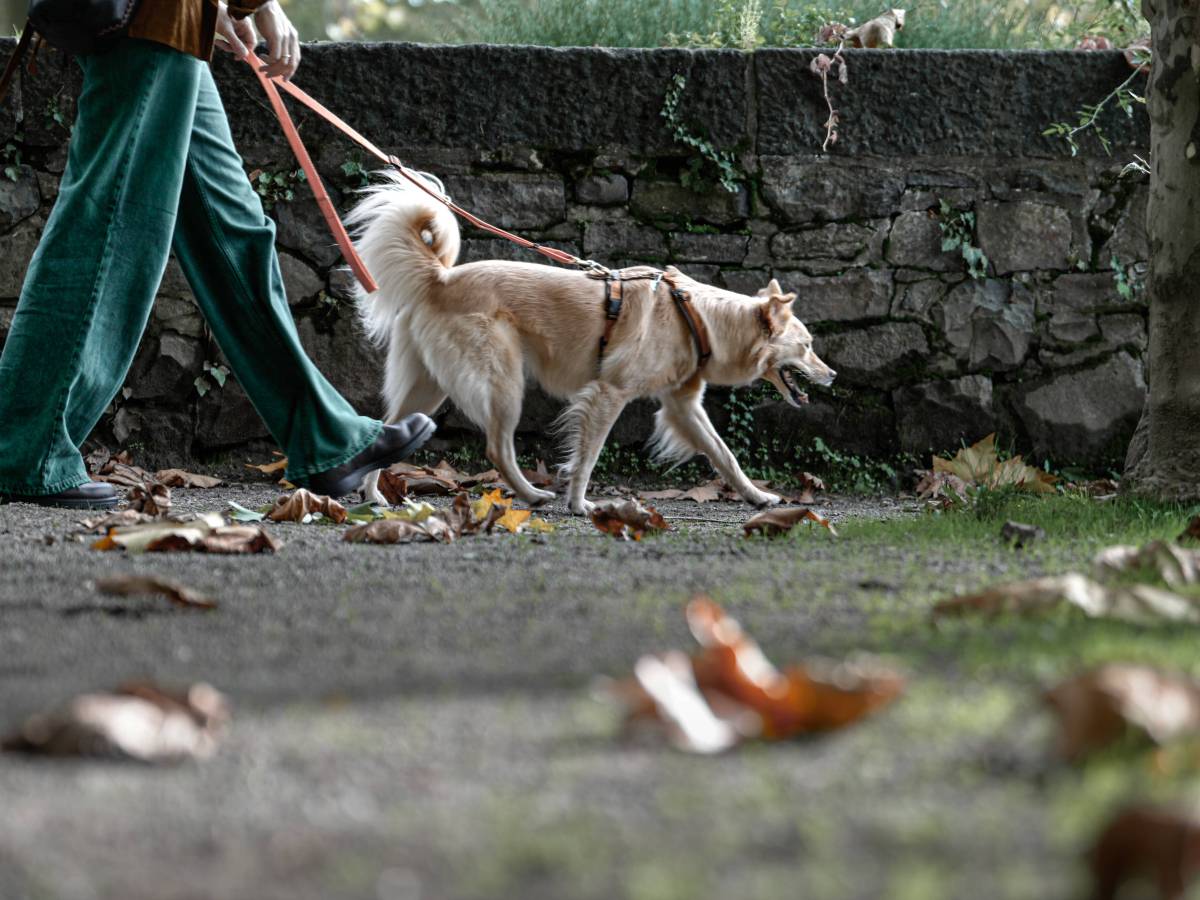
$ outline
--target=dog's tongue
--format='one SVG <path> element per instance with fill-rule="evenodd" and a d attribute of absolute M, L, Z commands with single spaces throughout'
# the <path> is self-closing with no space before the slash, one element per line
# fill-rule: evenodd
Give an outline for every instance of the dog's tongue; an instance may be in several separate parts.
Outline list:
<path fill-rule="evenodd" d="M 809 396 L 805 392 L 799 392 L 797 397 L 797 401 L 802 405 L 806 405 L 810 403 Z"/>

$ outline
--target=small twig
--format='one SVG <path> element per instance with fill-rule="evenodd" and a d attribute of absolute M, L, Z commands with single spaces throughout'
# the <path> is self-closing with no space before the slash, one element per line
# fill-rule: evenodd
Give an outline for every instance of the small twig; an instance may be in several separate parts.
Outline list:
<path fill-rule="evenodd" d="M 838 47 L 832 57 L 822 53 L 815 57 L 810 65 L 810 69 L 821 78 L 823 87 L 823 95 L 829 111 L 829 116 L 825 124 L 826 130 L 826 136 L 822 146 L 822 152 L 826 151 L 829 144 L 837 142 L 839 117 L 838 111 L 833 106 L 828 87 L 828 80 L 830 71 L 837 66 L 838 71 L 837 76 L 839 82 L 843 84 L 847 83 L 847 70 L 846 61 L 842 54 L 845 43 L 845 33 L 838 35 L 839 41 Z"/>

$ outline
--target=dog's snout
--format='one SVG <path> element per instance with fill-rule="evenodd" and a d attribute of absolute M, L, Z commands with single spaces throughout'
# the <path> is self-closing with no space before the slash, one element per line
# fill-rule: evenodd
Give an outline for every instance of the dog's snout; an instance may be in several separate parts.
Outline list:
<path fill-rule="evenodd" d="M 831 368 L 829 368 L 828 373 L 828 379 L 831 383 L 837 376 L 837 372 Z"/>

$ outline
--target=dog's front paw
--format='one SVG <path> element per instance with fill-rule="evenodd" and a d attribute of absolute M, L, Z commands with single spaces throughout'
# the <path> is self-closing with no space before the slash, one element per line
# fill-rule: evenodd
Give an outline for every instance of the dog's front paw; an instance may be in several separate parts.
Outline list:
<path fill-rule="evenodd" d="M 553 492 L 538 489 L 534 489 L 528 496 L 523 496 L 522 499 L 530 506 L 539 506 L 555 499 L 557 495 Z"/>
<path fill-rule="evenodd" d="M 366 490 L 361 491 L 364 503 L 368 503 L 375 507 L 391 508 L 389 503 L 382 493 L 377 490 L 372 491 Z"/>
<path fill-rule="evenodd" d="M 590 516 L 595 508 L 595 504 L 585 499 L 578 501 L 573 501 L 569 504 L 569 508 L 572 514 L 579 516 Z"/>
<path fill-rule="evenodd" d="M 778 495 L 766 492 L 758 492 L 756 495 L 745 498 L 756 507 L 761 508 L 778 505 L 782 502 L 782 497 Z"/>

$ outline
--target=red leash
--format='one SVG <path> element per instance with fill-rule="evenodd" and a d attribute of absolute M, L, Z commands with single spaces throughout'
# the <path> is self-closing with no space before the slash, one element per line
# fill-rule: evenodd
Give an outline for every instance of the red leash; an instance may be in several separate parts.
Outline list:
<path fill-rule="evenodd" d="M 284 90 L 381 161 L 393 167 L 408 181 L 475 226 L 540 254 L 556 262 L 600 272 L 608 271 L 598 263 L 580 258 L 561 250 L 541 245 L 492 225 L 453 203 L 450 198 L 435 190 L 427 179 L 407 167 L 396 157 L 386 153 L 300 88 L 279 78 L 269 78 L 262 71 L 264 64 L 251 49 L 243 58 L 252 68 L 261 83 L 289 143 L 306 176 L 317 203 L 344 257 L 365 291 L 374 292 L 377 286 L 352 244 L 323 185 L 297 130 L 280 97 L 278 87 Z"/>

